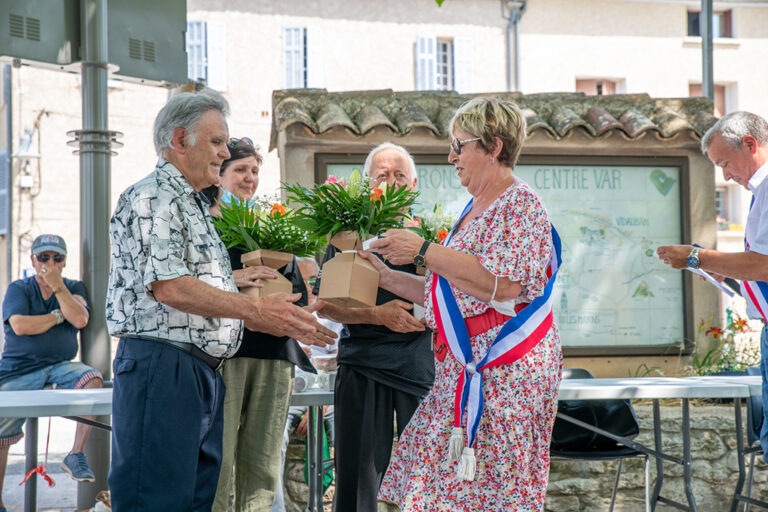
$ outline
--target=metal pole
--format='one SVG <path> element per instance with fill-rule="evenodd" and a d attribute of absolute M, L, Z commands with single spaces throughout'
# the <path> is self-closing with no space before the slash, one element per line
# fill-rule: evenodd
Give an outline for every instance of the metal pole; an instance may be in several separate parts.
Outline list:
<path fill-rule="evenodd" d="M 3 65 L 3 88 L 4 102 L 6 107 L 7 125 L 7 141 L 6 145 L 8 162 L 8 167 L 6 201 L 6 209 L 7 229 L 5 237 L 7 274 L 5 284 L 6 288 L 13 280 L 12 265 L 13 225 L 12 210 L 13 192 L 12 188 L 13 182 L 13 160 L 10 158 L 13 153 L 12 106 L 12 85 L 11 75 L 12 71 L 10 65 Z"/>
<path fill-rule="evenodd" d="M 107 26 L 107 0 L 80 0 L 82 67 L 82 130 L 80 134 L 80 204 L 81 276 L 89 293 L 90 317 L 88 325 L 81 333 L 82 361 L 100 370 L 106 380 L 110 378 L 111 340 L 106 328 L 105 309 L 107 280 L 110 257 L 109 250 L 108 223 L 110 208 L 110 159 L 108 123 L 107 74 L 108 49 Z M 96 482 L 78 484 L 78 509 L 88 509 L 93 507 L 97 492 L 108 488 L 106 478 L 109 465 L 109 436 L 94 429 L 90 436 L 85 450 L 90 465 L 96 476 Z M 106 417 L 100 420 L 107 423 L 110 419 Z"/>
<path fill-rule="evenodd" d="M 714 100 L 713 60 L 713 11 L 712 0 L 701 0 L 701 13 L 699 19 L 700 32 L 702 41 L 702 96 L 707 97 Z"/>

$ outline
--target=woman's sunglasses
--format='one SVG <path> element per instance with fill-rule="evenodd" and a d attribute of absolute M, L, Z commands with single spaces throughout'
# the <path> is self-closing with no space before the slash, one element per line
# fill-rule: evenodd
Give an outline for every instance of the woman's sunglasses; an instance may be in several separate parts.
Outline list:
<path fill-rule="evenodd" d="M 230 138 L 227 142 L 228 148 L 233 149 L 239 146 L 247 146 L 254 147 L 254 143 L 251 139 L 247 137 L 241 138 Z"/>
<path fill-rule="evenodd" d="M 44 253 L 40 254 L 36 254 L 35 256 L 38 262 L 43 263 L 48 262 L 52 255 Z M 56 254 L 52 256 L 55 263 L 60 263 L 66 260 L 66 256 L 61 254 Z"/>

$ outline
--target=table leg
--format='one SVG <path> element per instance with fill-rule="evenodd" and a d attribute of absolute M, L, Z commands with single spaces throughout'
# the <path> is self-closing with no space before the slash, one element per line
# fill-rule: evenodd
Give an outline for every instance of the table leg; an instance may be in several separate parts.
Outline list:
<path fill-rule="evenodd" d="M 736 512 L 738 507 L 738 501 L 737 497 L 741 494 L 745 479 L 744 445 L 741 406 L 741 398 L 734 398 L 734 404 L 736 431 L 737 450 L 739 475 L 735 490 L 730 512 Z M 751 425 L 751 416 L 749 411 L 749 407 L 746 408 L 748 412 L 747 417 L 748 425 Z M 749 396 L 746 400 L 750 400 Z"/>
<path fill-rule="evenodd" d="M 38 440 L 38 418 L 27 418 L 25 430 L 25 475 L 38 466 L 37 458 Z M 34 472 L 25 484 L 24 495 L 24 512 L 36 512 L 37 474 Z"/>
<path fill-rule="evenodd" d="M 661 453 L 662 449 L 662 434 L 660 420 L 660 410 L 659 401 L 654 398 L 653 403 L 654 442 L 656 451 Z M 656 462 L 657 478 L 651 498 L 651 510 L 655 511 L 656 505 L 659 499 L 660 493 L 663 483 L 664 476 L 663 461 L 662 457 L 656 457 Z"/>
<path fill-rule="evenodd" d="M 324 424 L 323 407 L 318 406 L 315 413 L 316 443 L 316 460 L 317 462 L 314 473 L 316 493 L 316 512 L 324 512 L 323 501 L 324 489 L 323 485 L 324 467 L 325 469 L 323 437 Z"/>
<path fill-rule="evenodd" d="M 692 489 L 691 447 L 690 434 L 690 400 L 684 397 L 683 402 L 682 420 L 683 452 L 684 482 L 686 495 L 691 511 L 696 512 L 697 509 Z"/>
<path fill-rule="evenodd" d="M 307 512 L 313 512 L 315 509 L 315 496 L 317 492 L 315 474 L 317 463 L 315 446 L 317 442 L 315 425 L 316 421 L 316 408 L 312 406 L 308 406 L 308 413 L 307 444 L 308 461 L 309 467 L 307 468 L 309 492 L 307 510 Z"/>

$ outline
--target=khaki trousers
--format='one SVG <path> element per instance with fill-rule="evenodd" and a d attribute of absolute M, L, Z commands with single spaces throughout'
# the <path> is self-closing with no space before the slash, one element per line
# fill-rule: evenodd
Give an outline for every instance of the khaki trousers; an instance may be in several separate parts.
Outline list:
<path fill-rule="evenodd" d="M 234 497 L 233 511 L 269 511 L 273 503 L 281 469 L 281 447 L 293 385 L 292 364 L 287 361 L 248 358 L 244 357 L 228 360 L 221 371 L 226 387 L 226 392 L 223 409 L 224 419 L 222 462 L 213 512 L 225 512 L 229 510 L 230 495 Z"/>

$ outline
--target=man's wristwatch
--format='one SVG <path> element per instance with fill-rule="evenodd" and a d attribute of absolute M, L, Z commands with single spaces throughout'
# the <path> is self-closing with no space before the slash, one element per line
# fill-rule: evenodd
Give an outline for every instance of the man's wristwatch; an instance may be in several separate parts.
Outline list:
<path fill-rule="evenodd" d="M 688 268 L 696 269 L 700 268 L 699 255 L 700 248 L 694 247 L 686 259 L 686 264 Z"/>
<path fill-rule="evenodd" d="M 58 325 L 64 322 L 64 317 L 60 309 L 54 309 L 49 313 L 55 316 L 56 320 L 56 324 Z"/>
<path fill-rule="evenodd" d="M 431 242 L 425 240 L 419 251 L 413 258 L 413 263 L 418 267 L 425 267 L 426 263 L 425 254 Z"/>

